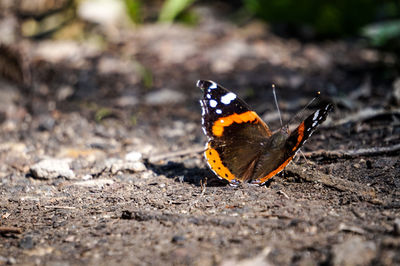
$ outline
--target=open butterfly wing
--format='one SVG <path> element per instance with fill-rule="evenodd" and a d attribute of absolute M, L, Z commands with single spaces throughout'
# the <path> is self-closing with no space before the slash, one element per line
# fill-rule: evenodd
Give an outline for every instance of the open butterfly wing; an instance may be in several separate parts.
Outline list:
<path fill-rule="evenodd" d="M 205 157 L 210 168 L 220 177 L 229 181 L 238 180 L 243 181 L 249 177 L 251 168 L 261 151 L 260 146 L 271 134 L 270 130 L 254 111 L 251 111 L 247 105 L 233 93 L 214 82 L 201 80 L 197 84 L 204 92 L 204 98 L 200 101 L 202 108 L 203 130 L 209 139 L 205 153 Z"/>

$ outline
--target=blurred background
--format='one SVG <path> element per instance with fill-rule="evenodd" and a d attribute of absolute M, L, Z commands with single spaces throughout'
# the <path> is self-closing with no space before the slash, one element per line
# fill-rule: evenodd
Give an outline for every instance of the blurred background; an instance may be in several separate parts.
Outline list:
<path fill-rule="evenodd" d="M 400 221 L 400 162 L 397 158 L 400 148 L 400 2 L 396 0 L 244 0 L 223 1 L 177 0 L 0 0 L 0 238 L 0 264 L 37 265 L 144 265 L 374 265 L 399 265 Z M 302 150 L 310 160 L 306 162 L 299 156 L 299 170 L 285 173 L 283 178 L 275 177 L 265 186 L 227 187 L 209 170 L 201 154 L 206 140 L 201 127 L 200 90 L 195 86 L 197 79 L 211 79 L 230 89 L 246 101 L 274 131 L 280 128 L 279 116 L 276 110 L 271 85 L 275 84 L 283 121 L 287 123 L 320 91 L 322 101 L 334 103 L 335 109 Z M 298 117 L 303 118 L 317 107 L 312 106 Z"/>
<path fill-rule="evenodd" d="M 271 83 L 277 84 L 285 120 L 301 108 L 317 90 L 321 90 L 326 99 L 334 100 L 342 110 L 351 112 L 367 106 L 387 106 L 399 104 L 400 6 L 398 1 L 359 0 L 355 1 L 279 0 L 206 1 L 184 0 L 146 1 L 127 0 L 0 0 L 0 64 L 1 96 L 0 121 L 7 130 L 17 130 L 24 122 L 34 129 L 51 131 L 62 115 L 75 112 L 92 122 L 104 124 L 117 122 L 140 133 L 140 128 L 147 128 L 141 134 L 147 138 L 149 129 L 155 137 L 189 125 L 189 132 L 199 132 L 199 108 L 197 101 L 201 95 L 194 85 L 197 79 L 213 79 L 238 93 L 271 123 L 277 123 L 277 116 L 272 104 Z M 164 136 L 174 143 L 179 143 L 179 138 Z M 201 137 L 194 137 L 194 142 L 201 142 Z"/>

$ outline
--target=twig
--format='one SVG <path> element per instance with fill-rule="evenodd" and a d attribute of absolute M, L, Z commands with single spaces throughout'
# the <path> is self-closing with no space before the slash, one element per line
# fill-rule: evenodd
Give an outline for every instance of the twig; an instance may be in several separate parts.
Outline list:
<path fill-rule="evenodd" d="M 360 235 L 364 235 L 366 233 L 365 230 L 359 227 L 355 226 L 350 226 L 343 223 L 340 223 L 339 226 L 338 231 L 345 231 L 355 233 Z"/>
<path fill-rule="evenodd" d="M 0 234 L 20 234 L 22 233 L 22 229 L 17 227 L 0 227 Z"/>
<path fill-rule="evenodd" d="M 284 195 L 283 196 L 287 199 L 291 199 L 289 197 L 284 191 L 280 190 L 279 189 L 278 194 Z"/>
<path fill-rule="evenodd" d="M 44 206 L 44 208 L 45 208 L 51 209 L 49 208 L 57 209 L 67 209 L 72 210 L 76 209 L 76 207 L 70 206 L 64 206 L 56 205 L 52 206 L 46 205 L 48 206 Z"/>
<path fill-rule="evenodd" d="M 386 147 L 381 147 L 365 148 L 354 150 L 333 150 L 331 151 L 321 150 L 310 152 L 308 152 L 304 153 L 305 156 L 311 158 L 319 157 L 323 157 L 329 159 L 352 158 L 362 156 L 373 156 L 385 154 L 391 154 L 396 153 L 400 151 L 400 144 L 397 144 L 392 146 Z"/>
<path fill-rule="evenodd" d="M 388 110 L 368 108 L 367 108 L 361 110 L 356 113 L 350 115 L 333 123 L 323 125 L 323 127 L 334 127 L 345 124 L 351 122 L 356 122 L 363 121 L 374 118 L 378 116 L 385 115 L 400 115 L 400 109 Z"/>
<path fill-rule="evenodd" d="M 162 154 L 152 156 L 148 158 L 148 159 L 150 163 L 154 163 L 160 161 L 172 158 L 180 157 L 188 155 L 199 154 L 203 152 L 204 151 L 204 147 L 192 147 L 187 149 L 178 151 L 170 152 Z"/>

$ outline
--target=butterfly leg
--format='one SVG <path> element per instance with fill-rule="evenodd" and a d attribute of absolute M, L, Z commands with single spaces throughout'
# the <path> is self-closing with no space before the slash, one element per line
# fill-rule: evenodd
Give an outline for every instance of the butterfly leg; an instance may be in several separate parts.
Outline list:
<path fill-rule="evenodd" d="M 306 162 L 308 164 L 314 164 L 312 162 L 307 159 L 304 153 L 300 150 L 299 151 Z"/>
<path fill-rule="evenodd" d="M 241 181 L 240 181 L 236 179 L 233 179 L 229 181 L 229 185 L 233 187 L 237 187 L 237 186 L 241 185 Z"/>
<path fill-rule="evenodd" d="M 261 180 L 259 179 L 255 179 L 257 180 L 252 180 L 250 183 L 250 184 L 255 185 L 261 185 Z"/>

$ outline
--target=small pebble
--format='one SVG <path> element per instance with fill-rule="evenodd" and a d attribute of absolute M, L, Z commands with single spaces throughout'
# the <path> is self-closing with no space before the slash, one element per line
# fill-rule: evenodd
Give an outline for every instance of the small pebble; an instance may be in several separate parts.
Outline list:
<path fill-rule="evenodd" d="M 70 164 L 71 160 L 69 159 L 46 159 L 37 163 L 30 167 L 30 171 L 34 178 L 41 179 L 53 179 L 58 178 L 75 179 L 75 174 L 70 168 L 69 162 Z"/>
<path fill-rule="evenodd" d="M 136 106 L 139 101 L 136 96 L 130 95 L 124 95 L 126 96 L 122 96 L 117 99 L 116 100 L 116 104 L 120 107 L 124 108 Z"/>
<path fill-rule="evenodd" d="M 105 186 L 106 185 L 111 185 L 115 182 L 111 179 L 93 179 L 89 180 L 76 182 L 73 184 L 77 186 L 88 187 L 99 187 L 101 188 Z"/>
<path fill-rule="evenodd" d="M 89 180 L 90 180 L 94 177 L 92 175 L 86 174 L 88 175 L 84 175 L 82 178 L 82 180 L 86 180 L 84 181 Z"/>
<path fill-rule="evenodd" d="M 140 176 L 141 178 L 146 179 L 153 177 L 155 175 L 153 171 L 144 171 L 146 172 L 142 172 Z"/>
<path fill-rule="evenodd" d="M 184 244 L 182 243 L 186 240 L 184 236 L 176 235 L 174 236 L 173 237 L 171 241 L 173 243 L 180 244 Z"/>
<path fill-rule="evenodd" d="M 16 259 L 12 257 L 9 257 L 7 261 L 7 264 L 16 264 Z"/>
<path fill-rule="evenodd" d="M 147 169 L 145 165 L 141 162 L 124 161 L 120 160 L 119 160 L 111 166 L 111 170 L 110 168 L 111 173 L 115 174 L 120 171 L 126 171 L 139 172 L 144 171 Z"/>
<path fill-rule="evenodd" d="M 149 93 L 145 96 L 145 100 L 146 104 L 151 105 L 162 105 L 170 103 L 177 103 L 182 102 L 185 98 L 185 96 L 180 92 L 173 90 L 167 89 L 163 89 L 161 90 Z"/>
<path fill-rule="evenodd" d="M 75 242 L 75 236 L 71 235 L 70 234 L 67 238 L 66 237 L 64 241 L 67 242 Z"/>
<path fill-rule="evenodd" d="M 142 157 L 142 154 L 139 152 L 134 151 L 127 153 L 125 156 L 125 160 L 128 161 L 140 161 Z"/>

